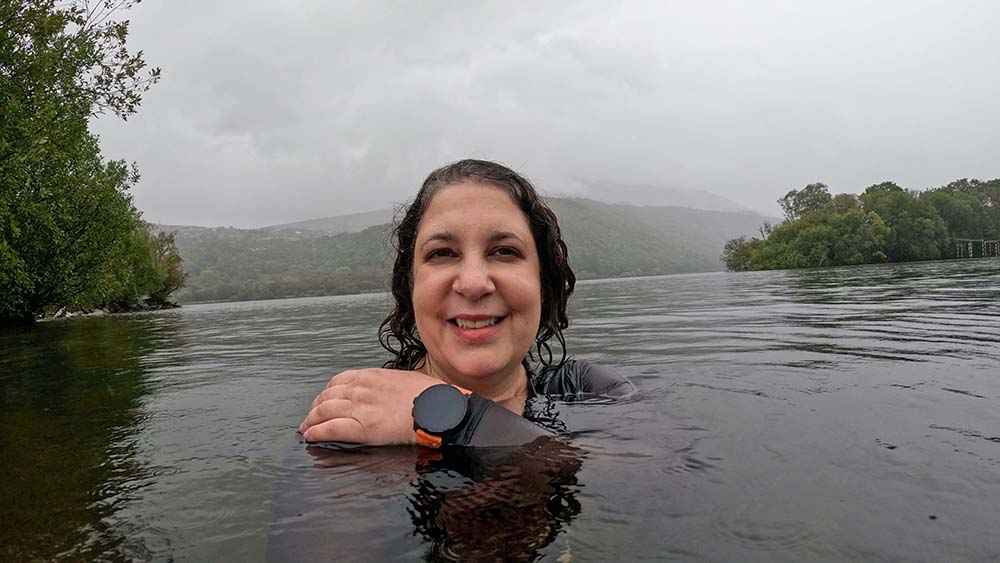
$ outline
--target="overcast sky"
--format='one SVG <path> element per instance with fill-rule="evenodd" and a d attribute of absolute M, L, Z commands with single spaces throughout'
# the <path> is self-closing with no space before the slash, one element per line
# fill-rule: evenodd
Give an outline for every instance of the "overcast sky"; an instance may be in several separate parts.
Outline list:
<path fill-rule="evenodd" d="M 546 193 L 573 193 L 585 182 L 653 185 L 706 190 L 763 213 L 779 215 L 775 200 L 790 189 L 821 180 L 835 192 L 856 192 L 885 179 L 919 190 L 963 177 L 1000 178 L 1000 2 L 605 2 L 393 2 L 148 0 L 123 15 L 132 21 L 129 44 L 162 70 L 163 80 L 148 93 L 138 114 L 124 122 L 105 116 L 95 123 L 106 157 L 138 161 L 143 179 L 132 191 L 147 220 L 165 223 L 251 227 L 382 208 L 411 197 L 428 172 L 442 163 L 468 157 L 500 160 L 531 177 Z"/>

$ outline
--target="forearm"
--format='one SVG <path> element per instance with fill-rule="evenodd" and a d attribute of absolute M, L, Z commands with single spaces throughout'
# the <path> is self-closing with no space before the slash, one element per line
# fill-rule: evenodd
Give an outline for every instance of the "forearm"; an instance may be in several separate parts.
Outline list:
<path fill-rule="evenodd" d="M 463 424 L 452 432 L 444 445 L 490 447 L 517 446 L 529 443 L 542 436 L 550 436 L 554 434 L 488 399 L 475 395 L 469 395 L 469 412 Z"/>

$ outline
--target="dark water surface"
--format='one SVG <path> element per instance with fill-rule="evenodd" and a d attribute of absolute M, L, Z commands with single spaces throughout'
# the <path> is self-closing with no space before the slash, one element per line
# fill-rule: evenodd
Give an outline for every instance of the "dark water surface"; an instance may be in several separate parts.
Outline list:
<path fill-rule="evenodd" d="M 313 396 L 334 372 L 383 362 L 374 334 L 389 304 L 385 295 L 339 297 L 191 306 L 168 312 L 44 323 L 0 334 L 0 560 L 353 561 L 456 559 L 579 561 L 687 560 L 692 561 L 998 561 L 1000 553 L 1000 260 L 977 260 L 809 271 L 693 275 L 583 283 L 572 301 L 571 353 L 620 368 L 639 390 L 625 401 L 538 405 L 566 426 L 564 437 L 521 450 L 472 452 L 436 459 L 409 447 L 347 452 L 304 447 L 294 432 Z"/>

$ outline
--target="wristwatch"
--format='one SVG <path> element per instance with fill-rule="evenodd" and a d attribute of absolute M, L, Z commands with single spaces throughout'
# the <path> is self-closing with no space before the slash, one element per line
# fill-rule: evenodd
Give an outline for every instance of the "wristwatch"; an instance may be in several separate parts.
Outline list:
<path fill-rule="evenodd" d="M 456 386 L 441 383 L 427 388 L 414 399 L 412 413 L 418 445 L 434 448 L 440 448 L 450 433 L 464 422 L 468 414 L 468 401 L 467 396 L 472 392 Z"/>

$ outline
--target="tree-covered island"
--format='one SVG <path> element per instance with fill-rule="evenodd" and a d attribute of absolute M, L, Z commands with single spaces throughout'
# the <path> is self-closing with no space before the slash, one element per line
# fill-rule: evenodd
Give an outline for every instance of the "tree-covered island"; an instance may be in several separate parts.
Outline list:
<path fill-rule="evenodd" d="M 808 185 L 800 190 L 792 190 L 778 200 L 785 214 L 785 221 L 773 227 L 765 223 L 761 228 L 761 238 L 742 237 L 730 240 L 725 244 L 722 259 L 728 271 L 738 271 L 838 266 L 890 262 L 905 262 L 970 256 L 996 255 L 1000 236 L 1000 179 L 986 181 L 961 179 L 938 188 L 921 191 L 906 190 L 891 182 L 872 185 L 859 195 L 847 193 L 831 195 L 826 185 L 818 183 Z M 970 240 L 993 241 L 972 247 L 964 242 Z"/>
<path fill-rule="evenodd" d="M 139 1 L 75 0 L 0 0 L 0 325 L 27 322 L 57 309 L 84 310 L 99 308 L 115 311 L 166 304 L 169 295 L 183 284 L 185 278 L 172 234 L 154 232 L 134 206 L 129 191 L 139 177 L 136 165 L 103 157 L 97 136 L 89 131 L 90 118 L 107 112 L 124 119 L 137 111 L 143 94 L 159 79 L 160 69 L 148 69 L 141 51 L 133 54 L 125 46 L 129 22 L 112 19 L 113 13 L 131 7 Z"/>

